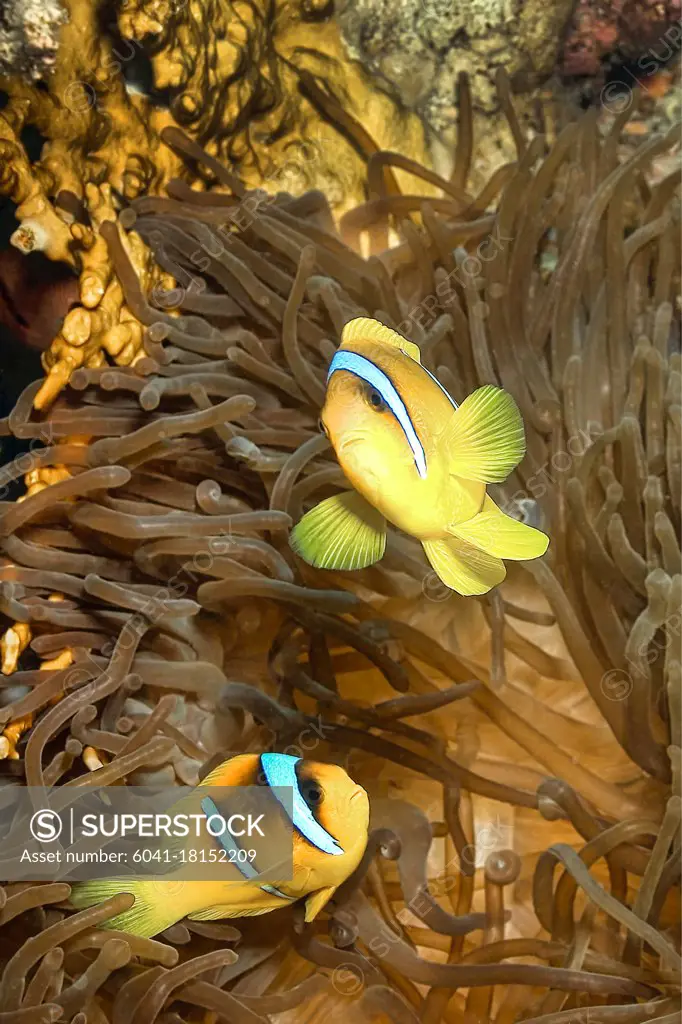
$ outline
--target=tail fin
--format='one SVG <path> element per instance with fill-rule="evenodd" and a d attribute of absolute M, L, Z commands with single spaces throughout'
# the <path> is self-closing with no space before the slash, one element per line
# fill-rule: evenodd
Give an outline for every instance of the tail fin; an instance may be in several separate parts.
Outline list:
<path fill-rule="evenodd" d="M 450 526 L 448 530 L 462 541 L 498 558 L 517 560 L 527 560 L 542 556 L 546 552 L 550 538 L 544 533 L 513 518 L 503 512 L 487 495 L 480 513 L 465 522 Z"/>
<path fill-rule="evenodd" d="M 123 892 L 130 892 L 136 899 L 130 909 L 109 919 L 100 927 L 116 929 L 144 937 L 151 937 L 166 929 L 186 915 L 186 910 L 177 898 L 177 882 L 171 883 L 152 880 L 143 881 L 127 878 L 100 879 L 74 884 L 70 898 L 71 904 L 77 909 L 83 909 L 100 903 Z M 164 886 L 168 886 L 171 892 L 164 892 Z"/>
<path fill-rule="evenodd" d="M 506 574 L 505 566 L 501 559 L 491 555 L 455 537 L 444 539 L 422 541 L 428 560 L 443 583 L 448 587 L 465 596 L 471 596 L 485 593 L 503 581 Z"/>

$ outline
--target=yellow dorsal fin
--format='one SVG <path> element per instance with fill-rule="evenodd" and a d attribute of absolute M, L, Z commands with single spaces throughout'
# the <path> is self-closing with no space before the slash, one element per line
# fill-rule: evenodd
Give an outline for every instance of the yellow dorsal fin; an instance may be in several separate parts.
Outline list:
<path fill-rule="evenodd" d="M 386 344 L 398 349 L 416 361 L 420 363 L 420 351 L 417 345 L 409 341 L 395 331 L 375 319 L 364 317 L 359 317 L 348 322 L 343 329 L 341 339 L 341 345 L 349 345 L 357 341 L 368 341 Z"/>
<path fill-rule="evenodd" d="M 225 760 L 216 765 L 202 780 L 200 784 L 202 788 L 208 786 L 247 786 L 256 778 L 258 770 L 259 755 L 253 754 L 241 754 Z"/>

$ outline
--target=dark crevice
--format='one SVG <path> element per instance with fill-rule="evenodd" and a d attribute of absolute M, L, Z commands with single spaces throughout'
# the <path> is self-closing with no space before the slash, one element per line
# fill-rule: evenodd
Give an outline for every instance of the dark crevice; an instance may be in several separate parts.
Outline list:
<path fill-rule="evenodd" d="M 564 85 L 577 87 L 581 107 L 585 109 L 599 104 L 607 93 L 610 103 L 616 103 L 619 96 L 626 97 L 637 88 L 646 96 L 648 91 L 648 83 L 659 73 L 674 64 L 679 57 L 681 48 L 680 40 L 671 41 L 662 38 L 657 45 L 647 48 L 644 53 L 636 58 L 627 57 L 617 51 L 603 57 L 601 63 L 601 72 L 595 76 L 563 76 Z"/>
<path fill-rule="evenodd" d="M 113 0 L 107 0 L 98 9 L 97 14 L 101 35 L 109 38 L 112 46 L 112 53 L 104 70 L 110 73 L 120 73 L 128 86 L 143 94 L 155 105 L 168 107 L 176 90 L 169 89 L 158 90 L 154 88 L 154 73 L 150 55 L 157 47 L 161 48 L 165 41 L 165 33 L 133 40 L 123 37 L 117 24 L 118 3 Z"/>

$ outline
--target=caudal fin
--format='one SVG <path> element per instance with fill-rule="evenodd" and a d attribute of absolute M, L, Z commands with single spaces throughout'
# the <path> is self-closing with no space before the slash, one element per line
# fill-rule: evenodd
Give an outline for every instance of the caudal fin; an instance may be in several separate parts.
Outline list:
<path fill-rule="evenodd" d="M 491 499 L 486 495 L 481 512 L 464 522 L 452 525 L 448 531 L 461 540 L 480 549 L 490 555 L 500 558 L 516 560 L 534 559 L 544 554 L 550 541 L 546 534 L 503 513 Z"/>
<path fill-rule="evenodd" d="M 100 879 L 74 884 L 70 898 L 71 904 L 77 909 L 83 909 L 100 903 L 112 897 L 125 892 L 131 893 L 135 898 L 134 906 L 103 923 L 100 927 L 115 929 L 144 937 L 151 937 L 166 929 L 186 915 L 179 902 L 176 891 L 178 883 L 166 883 L 154 881 L 141 881 L 124 878 L 111 880 Z M 170 885 L 174 895 L 164 893 L 164 885 Z"/>
<path fill-rule="evenodd" d="M 471 596 L 485 593 L 503 581 L 506 574 L 505 566 L 501 559 L 455 537 L 444 539 L 422 541 L 427 558 L 442 582 L 451 589 L 465 596 Z"/>

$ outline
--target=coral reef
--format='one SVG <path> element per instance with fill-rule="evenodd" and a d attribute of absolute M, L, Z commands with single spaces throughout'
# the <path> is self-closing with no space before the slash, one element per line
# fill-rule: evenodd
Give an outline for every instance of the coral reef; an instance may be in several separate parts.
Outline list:
<path fill-rule="evenodd" d="M 57 59 L 60 29 L 68 16 L 60 0 L 4 0 L 0 12 L 0 73 L 20 75 L 30 82 L 38 81 L 54 69 Z"/>
<path fill-rule="evenodd" d="M 459 73 L 466 72 L 471 82 L 473 105 L 477 118 L 477 159 L 484 177 L 514 151 L 495 85 L 495 73 L 500 66 L 524 89 L 540 84 L 554 72 L 563 33 L 572 11 L 573 0 L 458 0 L 454 3 L 440 0 L 347 0 L 339 6 L 339 21 L 351 56 L 363 63 L 379 86 L 386 88 L 407 110 L 416 110 L 429 129 L 437 168 L 447 174 L 456 120 L 456 85 Z M 522 120 L 532 118 L 532 105 L 528 103 L 518 113 Z"/>
<path fill-rule="evenodd" d="M 375 89 L 365 75 L 345 58 L 331 4 L 291 0 L 274 4 L 214 0 L 201 4 L 131 0 L 118 17 L 122 37 L 150 54 L 154 89 L 169 96 L 170 111 L 177 122 L 211 153 L 235 169 L 248 187 L 265 184 L 270 192 L 281 188 L 297 194 L 308 188 L 321 188 L 339 213 L 361 200 L 364 186 L 363 138 L 343 138 L 338 129 L 347 126 L 342 110 L 363 124 L 379 147 L 413 153 L 421 160 L 425 155 L 423 133 L 419 119 L 407 115 L 400 106 Z M 335 99 L 342 121 L 339 125 L 324 100 L 325 93 Z"/>
<path fill-rule="evenodd" d="M 572 10 L 571 0 L 553 0 L 549 4 L 526 0 L 486 2 L 467 0 L 445 3 L 440 0 L 360 0 L 356 3 L 347 1 L 340 5 L 339 20 L 352 55 L 366 64 L 394 93 L 397 99 L 409 109 L 418 109 L 429 125 L 439 134 L 455 121 L 454 98 L 457 75 L 465 70 L 472 80 L 474 107 L 489 113 L 499 110 L 499 99 L 495 85 L 495 71 L 503 66 L 512 77 L 519 74 L 549 77 L 555 68 L 561 36 Z"/>
<path fill-rule="evenodd" d="M 682 5 L 679 0 L 578 0 L 568 30 L 561 59 L 561 68 L 564 74 L 601 77 L 609 58 L 634 61 L 640 78 L 652 74 L 652 67 L 661 67 L 679 50 L 682 33 L 679 23 L 682 16 Z"/>
<path fill-rule="evenodd" d="M 9 1024 L 25 1021 L 123 1021 L 356 1022 L 360 1024 L 672 1019 L 679 1012 L 680 636 L 680 219 L 677 171 L 650 187 L 646 168 L 677 144 L 678 130 L 646 140 L 625 160 L 618 155 L 625 114 L 602 136 L 592 115 L 563 126 L 555 143 L 525 138 L 515 118 L 505 77 L 497 76 L 517 153 L 475 196 L 469 191 L 473 148 L 466 88 L 452 182 L 394 154 L 377 152 L 368 161 L 368 201 L 343 216 L 338 234 L 325 196 L 256 193 L 176 128 L 162 134 L 172 152 L 216 176 L 218 190 L 172 183 L 168 196 L 138 195 L 100 229 L 127 307 L 144 328 L 144 353 L 132 367 L 80 367 L 46 414 L 33 409 L 40 382 L 30 385 L 0 430 L 43 446 L 2 469 L 2 483 L 56 469 L 60 479 L 0 507 L 0 611 L 7 627 L 1 723 L 17 757 L 3 761 L 8 777 L 39 785 L 78 780 L 194 782 L 216 755 L 271 747 L 343 763 L 372 796 L 372 837 L 363 863 L 322 920 L 306 927 L 289 911 L 237 924 L 185 922 L 152 941 L 100 930 L 101 923 L 128 905 L 125 893 L 87 912 L 69 913 L 67 884 L 5 885 L 0 920 L 0 1001 Z M 343 324 L 358 313 L 378 316 L 421 345 L 424 362 L 458 400 L 481 383 L 501 384 L 515 394 L 527 426 L 528 456 L 495 499 L 509 511 L 542 524 L 553 540 L 545 560 L 517 567 L 499 591 L 480 602 L 444 592 L 411 540 L 392 534 L 383 563 L 357 574 L 321 574 L 294 559 L 285 532 L 305 507 L 344 484 L 316 423 L 327 367 Z M 152 291 L 134 263 L 138 237 L 175 286 Z M 389 172 L 396 165 L 439 190 L 435 198 L 401 193 Z"/>
<path fill-rule="evenodd" d="M 106 353 L 128 366 L 139 354 L 140 329 L 123 306 L 121 291 L 113 279 L 99 227 L 104 220 L 116 218 L 116 194 L 126 197 L 160 188 L 178 166 L 158 142 L 159 127 L 169 122 L 167 111 L 150 112 L 129 98 L 111 42 L 100 30 L 95 5 L 73 2 L 60 37 L 60 57 L 50 77 L 48 90 L 40 89 L 16 76 L 0 80 L 10 99 L 0 114 L 0 188 L 14 201 L 19 225 L 11 240 L 22 253 L 40 252 L 51 259 L 63 261 L 78 269 L 80 306 L 71 310 L 44 361 L 50 372 L 37 403 L 48 404 L 76 367 L 102 365 Z M 31 124 L 47 140 L 38 162 L 31 164 L 22 141 L 23 131 Z M 137 246 L 132 256 L 150 288 L 157 281 L 146 253 Z"/>
<path fill-rule="evenodd" d="M 139 195 L 160 194 L 176 176 L 197 187 L 216 186 L 213 174 L 201 164 L 180 162 L 159 140 L 164 127 L 181 126 L 210 153 L 237 171 L 246 187 L 295 193 L 321 188 L 338 216 L 365 198 L 364 163 L 377 148 L 407 154 L 448 177 L 454 143 L 456 85 L 460 72 L 469 72 L 479 142 L 471 170 L 471 185 L 481 187 L 493 169 L 513 157 L 514 143 L 494 86 L 496 68 L 505 67 L 526 95 L 518 116 L 524 132 L 535 122 L 534 90 L 553 70 L 572 0 L 446 4 L 436 0 L 404 0 L 399 4 L 373 0 L 341 5 L 283 0 L 275 4 L 213 0 L 198 4 L 164 0 L 134 0 L 112 8 L 92 0 L 67 0 L 52 20 L 44 57 L 8 43 L 0 86 L 9 99 L 0 112 L 0 190 L 15 203 L 18 226 L 11 241 L 22 253 L 40 253 L 70 265 L 79 276 L 79 302 L 70 310 L 43 361 L 49 373 L 35 400 L 37 409 L 48 408 L 77 367 L 94 368 L 113 362 L 128 367 L 142 357 L 140 325 L 125 304 L 99 230 L 102 222 L 114 219 L 124 203 Z M 6 5 L 7 25 L 21 24 L 22 41 L 40 35 L 52 5 Z M 157 271 L 145 247 L 133 237 L 131 256 L 147 290 L 170 287 L 170 279 Z M 410 178 L 398 164 L 394 177 L 402 189 L 428 196 L 435 191 L 430 180 Z M 39 132 L 43 143 L 38 160 L 30 159 L 24 140 L 28 129 Z M 665 16 L 668 20 L 678 0 L 670 0 Z"/>
<path fill-rule="evenodd" d="M 102 6 L 92 0 L 65 0 L 69 18 L 61 30 L 60 47 L 52 73 L 37 85 L 16 74 L 0 76 L 0 86 L 10 98 L 0 113 L 0 188 L 17 206 L 18 227 L 11 242 L 24 253 L 38 251 L 74 266 L 80 277 L 80 304 L 70 312 L 44 361 L 49 374 L 35 401 L 39 409 L 48 406 L 77 367 L 98 367 L 110 359 L 125 367 L 141 357 L 141 329 L 124 305 L 99 229 L 104 220 L 114 220 L 122 202 L 141 194 L 157 194 L 180 172 L 189 183 L 206 176 L 206 170 L 179 162 L 158 135 L 168 125 L 182 124 L 216 155 L 236 166 L 247 184 L 296 192 L 322 186 L 339 212 L 362 199 L 365 135 L 347 140 L 339 130 L 347 123 L 344 106 L 371 126 L 379 146 L 424 155 L 424 132 L 417 117 L 399 112 L 391 99 L 367 86 L 359 69 L 343 61 L 337 30 L 306 7 L 249 5 L 220 0 L 202 5 L 139 1 L 120 8 L 118 22 L 102 26 Z M 170 284 L 167 277 L 157 275 L 144 247 L 134 242 L 132 256 L 147 289 Z M 22 140 L 28 126 L 38 130 L 45 141 L 39 159 L 31 163 Z M 143 88 L 137 83 L 150 60 L 152 81 Z"/>

